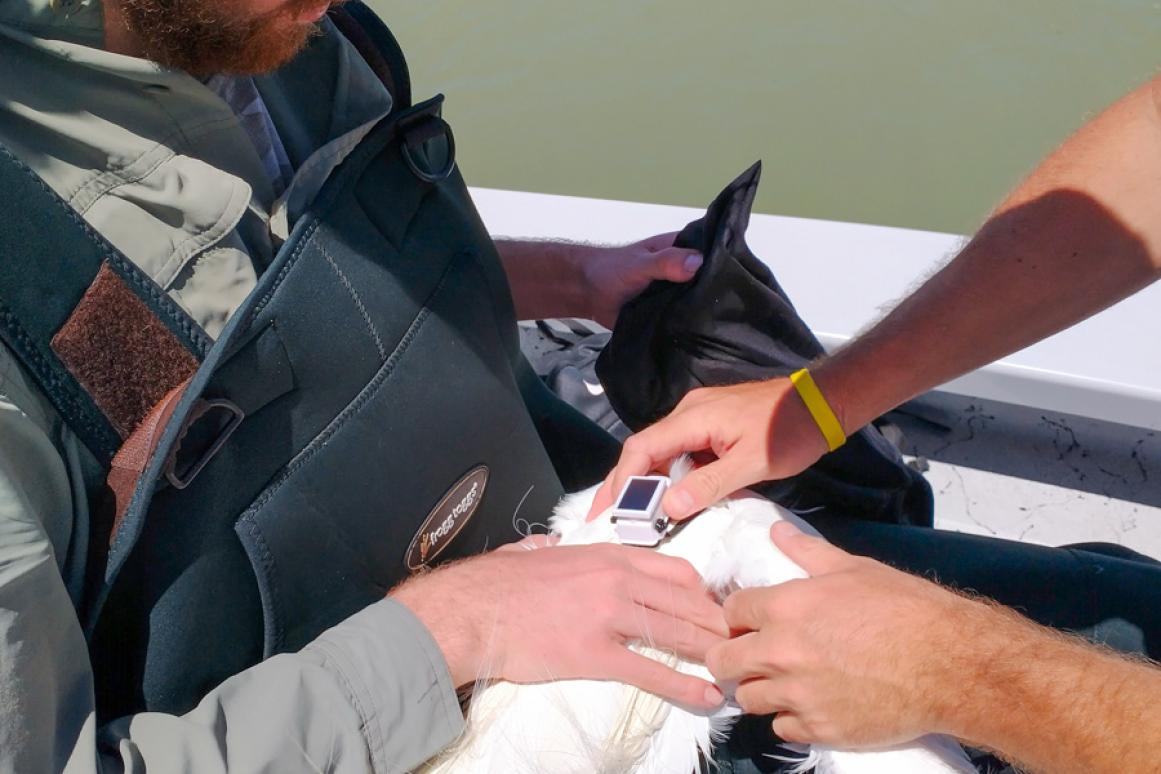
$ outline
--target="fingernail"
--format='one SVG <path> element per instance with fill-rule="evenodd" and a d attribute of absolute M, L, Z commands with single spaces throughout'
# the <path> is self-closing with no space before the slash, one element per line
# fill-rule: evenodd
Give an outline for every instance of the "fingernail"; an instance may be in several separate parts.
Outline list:
<path fill-rule="evenodd" d="M 771 533 L 783 537 L 788 537 L 801 532 L 793 523 L 786 520 L 780 520 L 771 525 Z"/>
<path fill-rule="evenodd" d="M 682 490 L 671 490 L 669 495 L 670 507 L 666 509 L 668 514 L 671 518 L 684 518 L 693 508 L 693 500 L 690 494 Z"/>
<path fill-rule="evenodd" d="M 707 704 L 711 706 L 719 706 L 724 700 L 724 695 L 721 690 L 715 686 L 709 685 L 704 692 L 704 698 Z"/>
<path fill-rule="evenodd" d="M 703 257 L 699 254 L 695 253 L 688 255 L 684 262 L 684 267 L 685 271 L 692 274 L 696 272 L 703 264 Z"/>

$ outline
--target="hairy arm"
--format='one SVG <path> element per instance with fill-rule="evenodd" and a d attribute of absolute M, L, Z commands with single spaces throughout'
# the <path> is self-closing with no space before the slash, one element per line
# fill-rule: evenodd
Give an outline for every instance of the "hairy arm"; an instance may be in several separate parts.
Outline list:
<path fill-rule="evenodd" d="M 1063 144 L 1003 203 L 960 254 L 860 338 L 811 367 L 812 374 L 848 434 L 914 396 L 1081 321 L 1153 282 L 1161 273 L 1161 79 L 1156 79 L 1121 99 Z M 814 463 L 827 449 L 821 435 L 787 378 L 694 391 L 666 419 L 627 440 L 620 462 L 594 500 L 593 513 L 607 507 L 627 476 L 662 468 L 680 453 L 710 450 L 719 458 L 668 490 L 663 506 L 671 518 L 685 518 L 734 491 L 757 481 L 790 477 Z"/>
<path fill-rule="evenodd" d="M 949 674 L 942 690 L 958 699 L 946 712 L 946 731 L 959 738 L 993 749 L 1032 772 L 1075 773 L 1138 771 L 1156 771 L 1161 743 L 1161 717 L 1155 707 L 1161 692 L 1161 670 L 1155 664 L 1130 660 L 1077 639 L 1037 625 L 1005 608 L 974 602 L 972 632 L 984 633 L 960 643 L 960 660 L 969 679 Z"/>
<path fill-rule="evenodd" d="M 1161 272 L 1161 117 L 1157 108 L 1161 82 L 1158 78 L 1121 99 L 1062 145 L 1005 201 L 960 254 L 865 335 L 818 366 L 815 376 L 849 432 L 923 391 L 1040 340 L 1094 314 L 1153 282 Z"/>
<path fill-rule="evenodd" d="M 1055 774 L 1156 771 L 1161 739 L 1161 717 L 1153 706 L 1161 692 L 1161 670 L 1154 664 L 1128 660 L 1073 637 L 1039 626 L 1005 607 L 962 595 L 870 559 L 851 555 L 782 521 L 771 530 L 774 544 L 811 576 L 772 587 L 740 590 L 725 600 L 725 618 L 737 637 L 710 649 L 705 662 L 717 679 L 739 683 L 734 699 L 749 713 L 777 712 L 773 729 L 782 739 L 850 749 L 881 747 L 908 742 L 928 733 L 943 733 L 992 750 L 1032 771 Z"/>

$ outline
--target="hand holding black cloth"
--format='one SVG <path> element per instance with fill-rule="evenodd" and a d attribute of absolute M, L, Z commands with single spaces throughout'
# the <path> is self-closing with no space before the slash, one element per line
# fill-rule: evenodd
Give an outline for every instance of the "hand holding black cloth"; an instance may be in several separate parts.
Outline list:
<path fill-rule="evenodd" d="M 717 196 L 702 219 L 690 223 L 677 237 L 674 245 L 701 250 L 705 260 L 696 278 L 684 285 L 657 280 L 622 309 L 609 342 L 597 361 L 596 370 L 615 411 L 632 430 L 640 430 L 667 415 L 690 389 L 787 376 L 823 354 L 823 347 L 798 314 L 768 268 L 751 251 L 744 238 L 762 170 L 760 161 L 741 175 Z M 802 512 L 817 510 L 872 521 L 932 525 L 932 491 L 923 477 L 904 463 L 897 449 L 872 426 L 853 435 L 845 445 L 793 478 L 762 484 L 754 488 L 787 508 Z"/>

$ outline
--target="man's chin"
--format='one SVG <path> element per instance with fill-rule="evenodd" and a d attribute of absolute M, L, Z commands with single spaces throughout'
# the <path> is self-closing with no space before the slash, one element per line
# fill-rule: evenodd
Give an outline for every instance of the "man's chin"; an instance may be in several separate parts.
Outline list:
<path fill-rule="evenodd" d="M 290 61 L 304 49 L 311 38 L 321 34 L 318 23 L 295 23 L 282 26 L 276 31 L 265 31 L 254 39 L 234 57 L 221 62 L 213 72 L 237 75 L 258 75 L 275 71 Z"/>
<path fill-rule="evenodd" d="M 271 72 L 286 64 L 302 50 L 313 36 L 320 34 L 318 21 L 304 22 L 293 19 L 282 19 L 240 29 L 226 30 L 187 26 L 149 29 L 148 23 L 141 26 L 139 37 L 148 42 L 143 55 L 161 65 L 185 72 L 196 78 L 203 79 L 216 74 L 241 75 L 257 75 Z"/>

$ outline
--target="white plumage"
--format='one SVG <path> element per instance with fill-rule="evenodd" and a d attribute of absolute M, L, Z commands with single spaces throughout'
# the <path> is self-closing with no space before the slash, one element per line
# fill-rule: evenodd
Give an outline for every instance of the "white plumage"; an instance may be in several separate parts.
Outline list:
<path fill-rule="evenodd" d="M 709 754 L 715 741 L 723 737 L 739 710 L 728 705 L 712 714 L 693 713 L 635 688 L 618 683 L 583 680 L 565 680 L 526 685 L 499 682 L 477 685 L 468 711 L 466 732 L 458 742 L 422 770 L 427 774 L 627 774 L 690 774 L 698 769 L 699 754 Z M 807 575 L 775 547 L 769 537 L 769 526 L 779 519 L 791 520 L 805 531 L 818 534 L 794 514 L 756 495 L 726 499 L 685 524 L 655 550 L 688 560 L 702 576 L 707 587 L 716 591 L 780 583 Z M 817 748 L 809 750 L 798 771 L 814 770 L 819 774 L 975 774 L 975 770 L 954 740 L 928 736 L 910 745 L 873 752 L 846 752 Z M 584 521 L 596 487 L 562 499 L 550 524 L 564 545 L 618 542 L 607 512 L 589 524 Z M 682 671 L 712 680 L 705 667 L 638 644 L 635 649 Z M 676 481 L 687 472 L 688 462 L 678 461 L 670 475 Z"/>

